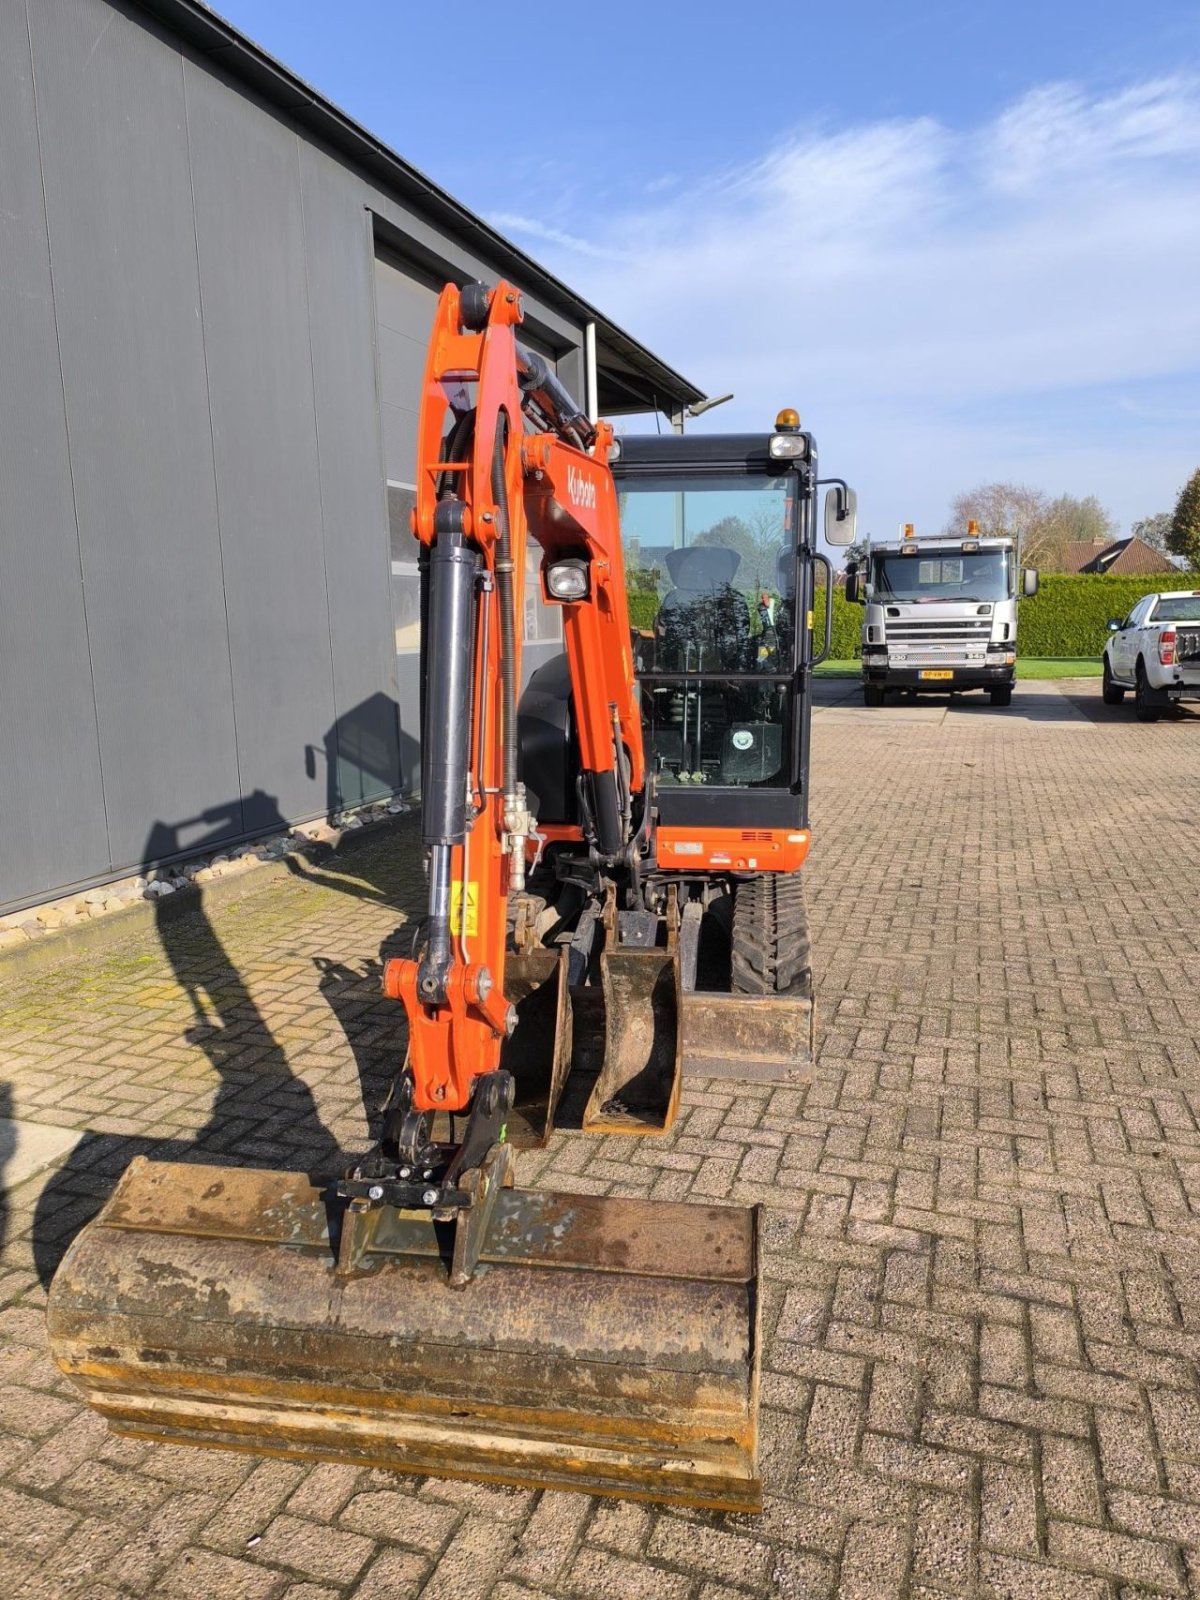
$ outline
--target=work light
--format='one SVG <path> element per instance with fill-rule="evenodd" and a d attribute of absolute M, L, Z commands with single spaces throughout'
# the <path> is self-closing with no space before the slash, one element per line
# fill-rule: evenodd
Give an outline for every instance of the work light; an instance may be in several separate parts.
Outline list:
<path fill-rule="evenodd" d="M 587 562 L 578 558 L 572 558 L 552 565 L 547 569 L 546 578 L 548 592 L 554 598 L 561 601 L 575 601 L 587 596 L 589 587 Z"/>

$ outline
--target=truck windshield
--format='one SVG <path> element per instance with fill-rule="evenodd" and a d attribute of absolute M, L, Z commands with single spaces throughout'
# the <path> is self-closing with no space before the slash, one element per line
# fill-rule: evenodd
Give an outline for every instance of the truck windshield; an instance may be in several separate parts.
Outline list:
<path fill-rule="evenodd" d="M 1001 601 L 1013 596 L 1013 555 L 1011 551 L 995 550 L 968 553 L 947 550 L 925 552 L 909 555 L 874 553 L 872 560 L 872 578 L 876 600 L 915 603 L 937 601 Z"/>

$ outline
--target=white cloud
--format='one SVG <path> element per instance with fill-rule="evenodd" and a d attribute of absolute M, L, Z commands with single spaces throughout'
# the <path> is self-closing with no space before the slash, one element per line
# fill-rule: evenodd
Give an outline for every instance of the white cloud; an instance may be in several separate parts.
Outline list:
<path fill-rule="evenodd" d="M 739 398 L 714 416 L 710 426 L 755 425 L 784 403 L 797 403 L 823 443 L 826 467 L 858 479 L 880 525 L 902 515 L 914 489 L 938 519 L 949 496 L 975 478 L 1024 476 L 1052 490 L 1098 493 L 1122 517 L 1157 508 L 1200 448 L 1191 426 L 1147 441 L 1145 455 L 1110 469 L 1112 483 L 1079 480 L 1106 460 L 1095 447 L 1095 395 L 1200 371 L 1200 83 L 1176 78 L 1133 85 L 1103 97 L 1061 83 L 1034 89 L 985 126 L 958 132 L 926 118 L 801 131 L 754 161 L 597 219 L 577 197 L 561 217 L 504 220 L 515 236 L 538 240 L 558 271 L 679 369 L 715 392 L 733 388 Z M 1065 396 L 1095 391 L 1075 426 Z M 1111 406 L 1114 436 L 1124 414 L 1114 391 Z M 897 441 L 921 442 L 916 456 Z"/>

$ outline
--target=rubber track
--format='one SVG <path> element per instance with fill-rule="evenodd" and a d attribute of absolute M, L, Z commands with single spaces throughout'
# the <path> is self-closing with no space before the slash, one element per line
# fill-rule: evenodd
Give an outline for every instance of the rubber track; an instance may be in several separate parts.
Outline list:
<path fill-rule="evenodd" d="M 734 895 L 731 984 L 733 992 L 750 995 L 787 994 L 811 989 L 811 954 L 804 886 L 801 874 L 764 873 L 736 885 Z"/>

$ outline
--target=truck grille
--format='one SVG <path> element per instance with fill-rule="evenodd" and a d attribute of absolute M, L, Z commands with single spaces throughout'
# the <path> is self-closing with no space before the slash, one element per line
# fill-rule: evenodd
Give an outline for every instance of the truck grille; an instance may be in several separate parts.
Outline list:
<path fill-rule="evenodd" d="M 1200 628 L 1179 628 L 1176 634 L 1176 661 L 1181 662 L 1189 662 L 1200 661 Z"/>
<path fill-rule="evenodd" d="M 985 651 L 991 635 L 991 618 L 933 618 L 927 619 L 912 617 L 894 618 L 889 615 L 886 622 L 886 639 L 889 647 L 917 659 L 939 662 L 954 659 L 979 658 Z"/>

